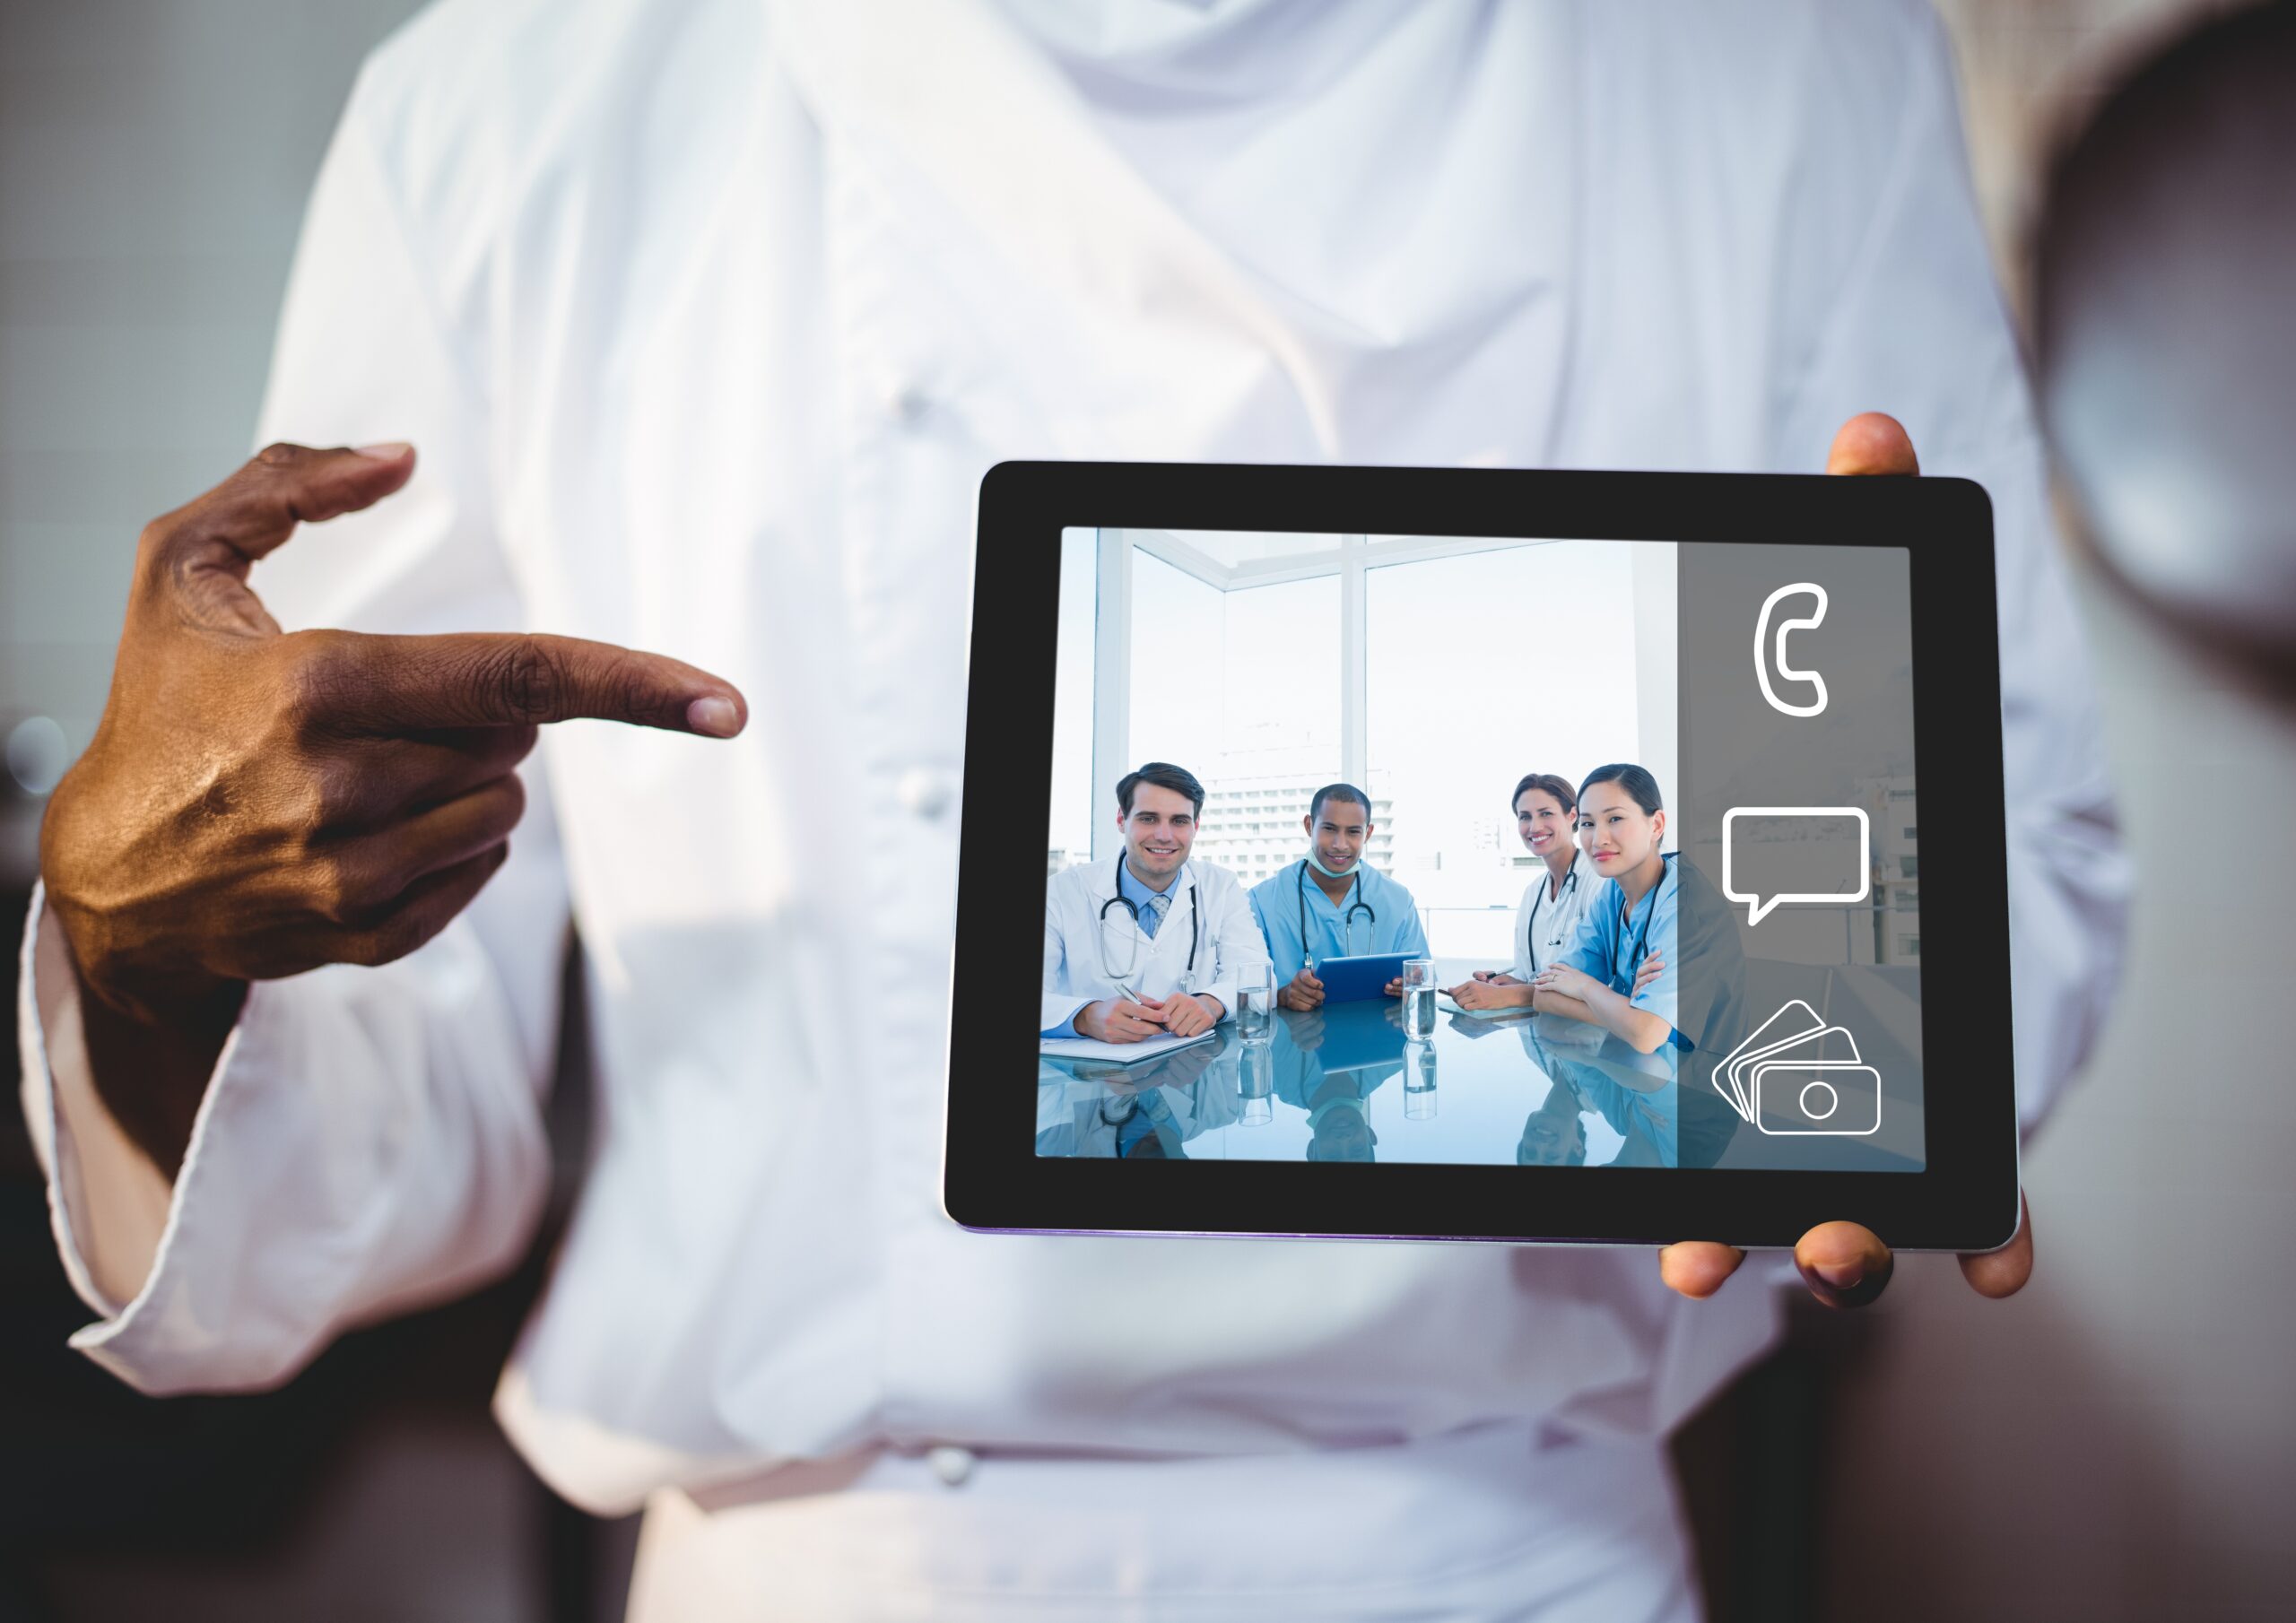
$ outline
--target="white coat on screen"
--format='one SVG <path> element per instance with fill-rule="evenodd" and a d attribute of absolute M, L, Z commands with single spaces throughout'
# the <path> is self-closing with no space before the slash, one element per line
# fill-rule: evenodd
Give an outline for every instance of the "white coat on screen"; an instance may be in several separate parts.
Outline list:
<path fill-rule="evenodd" d="M 1052 1030 L 1092 1002 L 1135 994 L 1158 999 L 1177 992 L 1216 997 L 1223 1020 L 1233 1017 L 1238 972 L 1267 965 L 1269 957 L 1242 888 L 1231 872 L 1197 861 L 1186 862 L 1170 890 L 1170 908 L 1152 938 L 1142 930 L 1124 904 L 1109 905 L 1116 893 L 1118 856 L 1074 866 L 1053 877 L 1047 886 L 1041 1029 Z"/>

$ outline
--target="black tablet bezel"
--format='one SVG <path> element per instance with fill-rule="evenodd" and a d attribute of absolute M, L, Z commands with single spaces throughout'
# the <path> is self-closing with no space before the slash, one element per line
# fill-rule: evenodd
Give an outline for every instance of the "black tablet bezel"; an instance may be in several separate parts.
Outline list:
<path fill-rule="evenodd" d="M 1751 1246 L 1789 1246 L 1815 1222 L 1850 1218 L 1901 1249 L 1981 1251 L 2006 1244 L 2018 1222 L 2018 1143 L 2012 1060 L 2005 839 L 2002 763 L 1997 616 L 1990 502 L 1979 484 L 1952 479 L 1151 464 L 1002 463 L 983 478 L 977 540 L 943 1199 L 961 1226 L 987 1231 L 1237 1235 L 1655 1244 L 1697 1236 Z M 1924 1000 L 1924 1053 L 1954 1059 L 1925 1067 L 1926 1167 L 1918 1173 L 1173 1161 L 1118 1177 L 1105 1162 L 1034 1153 L 1034 1004 L 1012 996 L 1010 968 L 1041 953 L 1040 901 L 1013 895 L 1014 862 L 1030 872 L 1048 835 L 1060 537 L 1071 526 L 1904 547 L 1909 556 L 1917 772 L 1944 785 L 1961 815 L 1923 820 L 1924 867 L 1952 881 L 1924 885 L 1924 959 L 1952 967 L 1952 994 Z"/>

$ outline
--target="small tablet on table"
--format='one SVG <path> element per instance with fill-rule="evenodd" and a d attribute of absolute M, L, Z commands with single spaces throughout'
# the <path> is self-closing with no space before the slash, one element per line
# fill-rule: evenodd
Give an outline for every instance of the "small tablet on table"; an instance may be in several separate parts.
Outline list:
<path fill-rule="evenodd" d="M 1987 1250 L 2008 1242 L 2019 1219 L 1995 566 L 1987 497 L 1962 480 L 1213 465 L 1004 464 L 983 481 L 978 523 L 943 1200 L 956 1222 L 987 1230 L 1657 1243 L 1693 1237 L 1787 1247 L 1817 1221 L 1853 1218 L 1900 1249 Z M 1578 788 L 1605 762 L 1636 769 L 1604 786 L 1580 965 L 1665 1024 L 1571 1025 L 1568 1009 L 1498 1028 L 1445 1018 L 1421 1030 L 1384 992 L 1399 956 L 1326 959 L 1324 1011 L 1235 1009 L 1236 967 L 1263 956 L 1248 892 L 1304 855 L 1312 798 L 1338 783 L 1363 798 L 1361 863 L 1389 882 L 1352 891 L 1351 911 L 1417 907 L 1438 954 L 1489 960 L 1526 880 L 1509 799 L 1526 775 L 1559 774 Z M 1150 1111 L 1164 1156 L 1109 1160 L 1106 1134 L 1041 1132 L 1084 1107 L 1067 1072 L 1039 1064 L 1012 966 L 1042 960 L 1045 998 L 1100 996 L 1102 982 L 1222 992 L 1227 1018 L 1169 1084 L 1109 1101 L 1107 1115 Z M 1422 698 L 1517 685 L 1542 603 L 1561 601 L 1593 655 L 1560 662 L 1520 727 Z M 1205 793 L 1190 819 L 1120 817 L 1125 777 L 1152 759 L 1186 768 Z M 1243 616 L 1261 657 L 1197 658 Z M 1057 890 L 1013 891 L 1041 836 Z M 1619 875 L 1647 882 L 1655 854 L 1665 877 L 1624 909 Z M 1952 965 L 1951 997 L 1925 995 L 1929 961 Z M 1149 891 L 1170 898 L 1149 929 L 1137 915 Z M 1951 815 L 1916 818 L 1923 793 Z"/>
<path fill-rule="evenodd" d="M 1398 977 L 1409 955 L 1401 953 L 1336 957 L 1318 960 L 1312 971 L 1323 985 L 1326 1002 L 1344 1002 L 1386 996 L 1388 984 Z"/>

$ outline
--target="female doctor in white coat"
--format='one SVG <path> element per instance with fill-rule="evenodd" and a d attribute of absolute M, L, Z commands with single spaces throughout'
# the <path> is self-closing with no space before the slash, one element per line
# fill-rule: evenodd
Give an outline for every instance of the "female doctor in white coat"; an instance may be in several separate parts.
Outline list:
<path fill-rule="evenodd" d="M 1569 780 L 1556 775 L 1533 773 L 1518 781 L 1513 799 L 1522 844 L 1544 864 L 1524 893 L 1515 925 L 1512 972 L 1477 971 L 1472 978 L 1451 990 L 1451 995 L 1467 1010 L 1530 1006 L 1534 997 L 1531 979 L 1569 947 L 1588 900 L 1601 881 L 1591 857 L 1574 839 L 1578 794 Z"/>
<path fill-rule="evenodd" d="M 1048 883 L 1041 1020 L 1043 1035 L 1129 1043 L 1161 1035 L 1189 1037 L 1207 1029 L 1232 1011 L 1239 971 L 1266 967 L 1268 955 L 1240 886 L 1229 871 L 1188 860 L 1205 794 L 1194 776 L 1170 763 L 1149 762 L 1116 785 L 1123 855 L 1065 870 Z"/>

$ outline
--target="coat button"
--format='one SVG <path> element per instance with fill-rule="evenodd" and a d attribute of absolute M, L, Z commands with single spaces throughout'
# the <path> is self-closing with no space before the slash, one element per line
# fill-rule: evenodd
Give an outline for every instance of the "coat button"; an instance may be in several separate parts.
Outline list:
<path fill-rule="evenodd" d="M 978 1458 L 970 1450 L 956 1445 L 938 1445 L 927 1451 L 926 1461 L 934 1474 L 947 1487 L 955 1488 L 962 1485 L 970 1477 Z"/>
<path fill-rule="evenodd" d="M 896 787 L 896 795 L 900 804 L 912 814 L 928 820 L 937 820 L 947 812 L 954 797 L 954 785 L 949 774 L 930 768 L 915 767 L 902 772 Z"/>
<path fill-rule="evenodd" d="M 932 399 L 924 390 L 913 384 L 898 384 L 886 387 L 883 396 L 885 408 L 891 417 L 906 425 L 914 425 L 926 416 L 932 407 Z"/>

